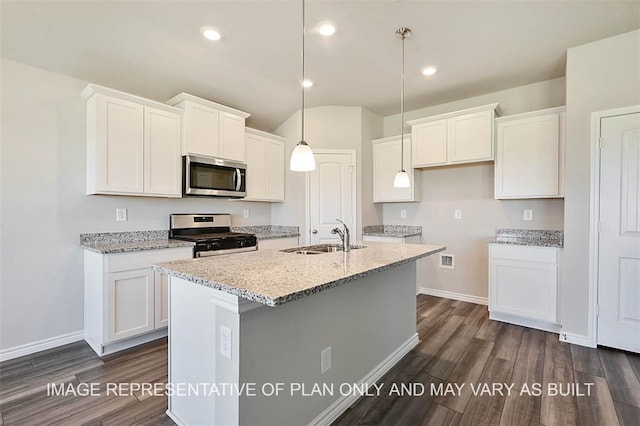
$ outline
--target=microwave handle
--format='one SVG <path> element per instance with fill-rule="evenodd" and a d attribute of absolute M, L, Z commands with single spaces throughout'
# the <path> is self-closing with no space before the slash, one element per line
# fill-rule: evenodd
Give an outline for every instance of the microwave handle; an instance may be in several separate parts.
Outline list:
<path fill-rule="evenodd" d="M 242 182 L 242 177 L 241 172 L 239 168 L 236 168 L 235 173 L 235 177 L 236 185 L 235 190 L 238 191 L 240 190 Z"/>

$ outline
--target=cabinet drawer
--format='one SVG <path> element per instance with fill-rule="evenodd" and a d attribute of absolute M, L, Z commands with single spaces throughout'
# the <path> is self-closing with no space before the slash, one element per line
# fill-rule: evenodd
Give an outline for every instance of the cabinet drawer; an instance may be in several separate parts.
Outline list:
<path fill-rule="evenodd" d="M 557 265 L 558 261 L 558 249 L 550 247 L 542 247 L 524 246 L 505 244 L 490 244 L 490 259 L 499 259 L 518 260 L 532 262 L 552 263 Z"/>
<path fill-rule="evenodd" d="M 151 264 L 176 260 L 193 258 L 193 249 L 190 247 L 180 247 L 178 248 L 172 248 L 134 252 L 108 254 L 104 256 L 104 272 L 107 273 L 145 268 L 149 268 Z"/>

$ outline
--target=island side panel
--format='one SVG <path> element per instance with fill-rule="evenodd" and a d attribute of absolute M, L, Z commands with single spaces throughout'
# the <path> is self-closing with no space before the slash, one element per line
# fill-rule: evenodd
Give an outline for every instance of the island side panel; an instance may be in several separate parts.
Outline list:
<path fill-rule="evenodd" d="M 407 353 L 417 342 L 415 311 L 416 262 L 411 262 L 274 308 L 265 307 L 243 313 L 240 318 L 240 382 L 257 383 L 259 390 L 262 383 L 285 383 L 285 390 L 277 397 L 270 397 L 258 392 L 258 396 L 240 397 L 239 424 L 309 424 L 339 399 L 341 383 L 357 383 L 374 371 L 383 360 L 402 349 Z M 306 397 L 299 393 L 291 395 L 289 387 L 299 382 L 309 393 L 315 383 L 333 385 L 333 395 Z M 321 375 L 321 351 L 329 346 L 332 352 L 332 368 Z"/>
<path fill-rule="evenodd" d="M 238 395 L 215 396 L 211 394 L 212 386 L 216 386 L 222 393 L 229 390 L 223 386 L 238 382 L 239 318 L 237 313 L 217 305 L 216 290 L 175 277 L 170 277 L 169 318 L 169 384 L 174 387 L 175 394 L 169 396 L 169 408 L 167 413 L 176 423 L 185 425 L 222 424 L 238 424 Z M 221 355 L 219 345 L 221 324 L 231 330 L 232 339 L 231 360 Z"/>

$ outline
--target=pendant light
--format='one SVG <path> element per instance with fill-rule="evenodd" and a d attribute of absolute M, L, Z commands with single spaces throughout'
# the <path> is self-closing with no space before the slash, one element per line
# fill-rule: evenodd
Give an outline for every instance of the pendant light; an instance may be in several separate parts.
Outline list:
<path fill-rule="evenodd" d="M 301 140 L 298 142 L 293 151 L 290 160 L 290 170 L 303 172 L 316 170 L 316 165 L 314 155 L 310 147 L 306 142 L 304 138 L 305 112 L 305 88 L 302 84 L 305 80 L 305 0 L 302 0 L 302 76 L 301 80 L 302 90 L 301 126 Z"/>
<path fill-rule="evenodd" d="M 411 186 L 409 176 L 404 169 L 403 158 L 404 160 L 404 78 L 405 74 L 404 69 L 404 47 L 405 39 L 411 35 L 411 29 L 403 27 L 396 30 L 396 35 L 401 38 L 402 43 L 401 56 L 401 131 L 400 144 L 401 148 L 400 165 L 400 169 L 394 178 L 393 187 L 398 188 L 408 188 Z"/>

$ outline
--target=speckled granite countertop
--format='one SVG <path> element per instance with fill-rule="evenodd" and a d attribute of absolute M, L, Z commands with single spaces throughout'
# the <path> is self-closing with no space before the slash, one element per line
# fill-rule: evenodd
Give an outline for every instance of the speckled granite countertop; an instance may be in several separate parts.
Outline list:
<path fill-rule="evenodd" d="M 255 234 L 258 240 L 298 237 L 300 235 L 299 231 L 299 227 L 295 226 L 265 225 L 261 225 L 259 226 L 232 226 L 231 229 L 234 232 L 250 233 Z"/>
<path fill-rule="evenodd" d="M 495 238 L 489 241 L 489 243 L 507 244 L 533 246 L 563 248 L 564 242 L 564 235 L 563 231 L 543 230 L 508 229 L 497 229 Z"/>
<path fill-rule="evenodd" d="M 270 306 L 276 306 L 383 271 L 392 267 L 419 259 L 444 250 L 445 246 L 427 245 L 378 243 L 377 242 L 359 242 L 367 247 L 346 253 L 338 252 L 309 255 L 282 252 L 278 250 L 269 250 L 161 263 L 153 266 L 155 270 L 180 278 Z"/>
<path fill-rule="evenodd" d="M 84 249 L 103 254 L 131 252 L 148 250 L 152 250 L 181 247 L 190 247 L 195 244 L 192 242 L 168 239 L 168 230 L 157 230 L 155 231 L 140 231 L 80 234 L 80 247 Z"/>
<path fill-rule="evenodd" d="M 374 225 L 372 226 L 365 226 L 363 229 L 363 235 L 374 236 L 381 236 L 403 238 L 422 234 L 422 226 L 392 225 Z"/>

